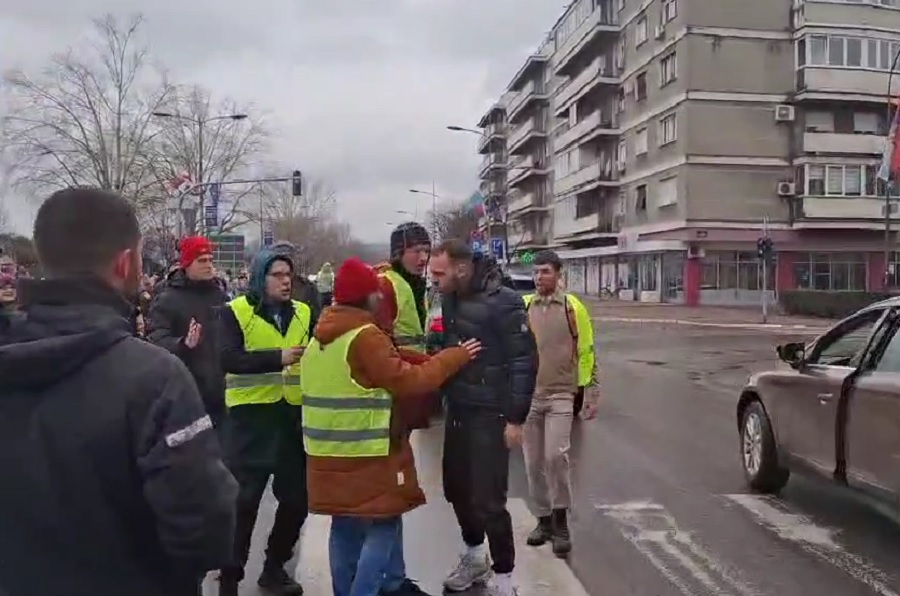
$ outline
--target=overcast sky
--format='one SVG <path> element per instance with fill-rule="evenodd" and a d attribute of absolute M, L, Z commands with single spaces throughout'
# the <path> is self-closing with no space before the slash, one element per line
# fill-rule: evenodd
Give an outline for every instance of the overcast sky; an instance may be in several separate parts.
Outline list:
<path fill-rule="evenodd" d="M 351 223 L 357 236 L 367 241 L 382 241 L 389 231 L 387 223 L 403 220 L 397 209 L 418 210 L 421 218 L 430 207 L 429 197 L 407 193 L 409 188 L 430 189 L 433 180 L 440 196 L 460 200 L 476 189 L 478 164 L 475 135 L 446 131 L 447 124 L 473 127 L 484 110 L 500 95 L 525 57 L 536 48 L 565 5 L 565 0 L 193 0 L 26 0 L 0 0 L 0 68 L 40 68 L 49 55 L 76 44 L 89 28 L 90 18 L 107 12 L 124 17 L 140 12 L 145 16 L 144 38 L 157 58 L 167 66 L 178 82 L 201 84 L 217 95 L 252 103 L 263 114 L 274 133 L 272 158 L 328 180 L 338 190 L 340 216 Z M 15 221 L 28 227 L 25 211 Z"/>

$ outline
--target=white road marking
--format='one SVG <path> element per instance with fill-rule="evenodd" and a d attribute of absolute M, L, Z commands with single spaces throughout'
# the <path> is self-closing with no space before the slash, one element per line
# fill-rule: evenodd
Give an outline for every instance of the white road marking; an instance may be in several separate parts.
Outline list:
<path fill-rule="evenodd" d="M 512 518 L 517 548 L 517 566 L 515 577 L 526 596 L 590 596 L 565 561 L 555 557 L 549 547 L 533 548 L 525 546 L 525 539 L 534 526 L 535 520 L 523 499 L 509 499 L 508 509 Z M 332 596 L 328 551 L 328 537 L 330 529 L 330 520 L 329 516 L 311 515 L 305 524 L 295 576 L 304 587 L 306 596 Z M 424 527 L 421 521 L 413 523 L 411 519 L 406 524 L 407 531 L 431 533 L 445 540 L 459 541 L 457 527 L 446 527 L 444 522 L 435 523 L 434 527 Z M 456 561 L 446 561 L 441 569 L 408 569 L 409 574 L 415 577 L 425 577 L 439 572 L 441 576 L 454 565 Z M 443 518 L 447 517 L 435 508 L 449 508 L 449 504 L 434 497 L 424 511 L 428 516 L 433 511 Z"/>
<path fill-rule="evenodd" d="M 730 569 L 693 539 L 691 534 L 679 528 L 674 518 L 662 505 L 648 501 L 630 501 L 625 503 L 596 505 L 597 509 L 616 522 L 622 535 L 639 551 L 658 572 L 685 596 L 694 596 L 699 593 L 706 593 L 715 596 L 757 596 L 758 592 L 744 582 Z"/>
<path fill-rule="evenodd" d="M 771 497 L 743 494 L 729 494 L 724 497 L 748 510 L 762 525 L 777 534 L 780 538 L 798 545 L 805 551 L 832 565 L 868 587 L 878 596 L 900 596 L 888 586 L 889 576 L 857 555 L 847 552 L 837 539 L 838 534 L 836 530 L 818 525 L 813 521 L 805 516 L 786 511 L 782 503 Z"/>

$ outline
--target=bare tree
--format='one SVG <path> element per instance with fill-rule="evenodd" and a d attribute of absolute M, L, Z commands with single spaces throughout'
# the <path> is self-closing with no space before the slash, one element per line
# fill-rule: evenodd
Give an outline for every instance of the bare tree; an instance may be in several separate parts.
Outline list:
<path fill-rule="evenodd" d="M 457 238 L 468 240 L 474 231 L 478 229 L 479 214 L 465 204 L 454 204 L 430 213 L 432 231 L 440 238 Z"/>
<path fill-rule="evenodd" d="M 236 178 L 251 178 L 251 172 L 258 170 L 258 161 L 265 151 L 268 134 L 260 117 L 232 100 L 214 101 L 206 90 L 196 86 L 178 88 L 170 94 L 165 105 L 155 113 L 161 130 L 155 137 L 146 158 L 157 180 L 169 180 L 187 173 L 195 183 L 203 183 L 232 180 Z M 222 233 L 231 231 L 247 222 L 247 197 L 256 197 L 258 185 L 250 184 L 243 187 L 229 185 L 221 187 L 222 198 L 216 231 Z M 200 190 L 210 199 L 208 186 Z"/>
<path fill-rule="evenodd" d="M 165 77 L 152 63 L 144 46 L 139 46 L 138 35 L 142 20 L 139 16 L 123 23 L 111 16 L 94 21 L 94 43 L 56 56 L 44 72 L 35 76 L 22 72 L 11 72 L 4 78 L 10 97 L 11 109 L 4 119 L 3 134 L 4 147 L 13 160 L 14 182 L 45 191 L 67 186 L 89 185 L 120 192 L 140 205 L 145 189 L 157 183 L 145 157 L 155 132 L 152 114 L 166 104 L 173 92 Z"/>

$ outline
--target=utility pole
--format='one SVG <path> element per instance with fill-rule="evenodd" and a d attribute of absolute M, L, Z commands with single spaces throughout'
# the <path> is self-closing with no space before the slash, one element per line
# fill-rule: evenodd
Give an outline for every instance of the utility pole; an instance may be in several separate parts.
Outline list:
<path fill-rule="evenodd" d="M 891 266 L 892 259 L 891 224 L 892 207 L 891 198 L 891 194 L 892 180 L 889 178 L 883 181 L 884 193 L 884 269 L 883 289 L 887 290 L 890 285 L 892 275 Z"/>
<path fill-rule="evenodd" d="M 206 232 L 205 192 L 206 188 L 204 185 L 204 127 L 205 123 L 202 118 L 197 118 L 197 125 L 198 166 L 198 178 L 197 182 L 200 184 L 199 195 L 199 213 L 200 221 L 196 223 L 199 235 L 203 236 Z"/>
<path fill-rule="evenodd" d="M 762 235 L 758 240 L 757 245 L 757 249 L 761 272 L 761 284 L 760 282 L 761 294 L 762 322 L 767 324 L 768 314 L 768 269 L 773 257 L 773 242 L 770 236 L 769 225 L 769 217 L 765 216 L 763 220 L 763 226 Z"/>

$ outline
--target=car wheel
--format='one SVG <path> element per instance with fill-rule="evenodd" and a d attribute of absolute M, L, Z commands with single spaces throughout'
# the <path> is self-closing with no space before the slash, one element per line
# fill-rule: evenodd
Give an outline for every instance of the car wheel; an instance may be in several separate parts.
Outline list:
<path fill-rule="evenodd" d="M 742 465 L 747 482 L 752 490 L 763 493 L 777 493 L 786 485 L 790 472 L 779 464 L 777 448 L 770 420 L 761 402 L 753 401 L 744 410 L 741 423 L 740 436 Z"/>

